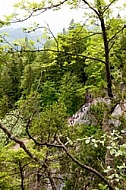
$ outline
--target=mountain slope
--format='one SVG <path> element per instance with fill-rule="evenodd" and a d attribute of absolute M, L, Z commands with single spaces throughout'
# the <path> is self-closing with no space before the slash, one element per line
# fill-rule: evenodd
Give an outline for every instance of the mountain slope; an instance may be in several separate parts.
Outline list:
<path fill-rule="evenodd" d="M 35 32 L 27 33 L 23 32 L 23 29 L 21 27 L 17 28 L 13 28 L 7 27 L 9 28 L 4 28 L 0 29 L 0 36 L 4 36 L 6 40 L 10 43 L 12 43 L 16 40 L 26 38 L 26 36 L 29 40 L 31 39 L 37 43 L 34 44 L 37 44 L 34 46 L 39 47 L 40 47 L 40 43 L 39 45 L 37 42 L 37 38 L 41 38 L 42 34 L 41 30 L 36 30 Z"/>

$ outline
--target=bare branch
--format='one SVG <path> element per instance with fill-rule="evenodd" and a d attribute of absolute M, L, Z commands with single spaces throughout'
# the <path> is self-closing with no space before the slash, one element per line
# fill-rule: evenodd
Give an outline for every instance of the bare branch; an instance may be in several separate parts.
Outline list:
<path fill-rule="evenodd" d="M 103 12 L 103 13 L 107 11 L 105 10 L 109 10 L 108 9 L 113 3 L 117 1 L 118 0 L 114 0 L 111 2 L 106 6 L 105 7 L 105 8 Z"/>
<path fill-rule="evenodd" d="M 13 125 L 12 123 L 10 126 L 11 128 L 10 130 L 11 134 L 14 128 L 18 122 L 20 118 L 19 113 L 16 117 L 15 115 L 16 119 L 16 120 Z"/>
<path fill-rule="evenodd" d="M 73 53 L 69 52 L 60 51 L 49 49 L 45 48 L 47 49 L 40 49 L 36 50 L 38 49 L 32 50 L 26 50 L 18 51 L 12 52 L 14 51 L 10 52 L 12 51 L 7 52 L 10 53 L 14 54 L 12 53 L 23 52 L 47 52 L 45 51 L 50 52 L 64 53 L 64 55 L 76 56 L 81 57 L 85 59 L 93 60 L 101 62 L 105 64 L 105 61 L 101 60 L 103 59 L 94 58 L 96 57 L 91 57 L 80 54 Z"/>
<path fill-rule="evenodd" d="M 91 112 L 89 113 L 94 116 L 100 126 L 102 126 L 102 124 L 98 117 L 95 113 Z"/>
<path fill-rule="evenodd" d="M 25 151 L 27 155 L 42 166 L 46 168 L 48 175 L 48 177 L 49 179 L 53 190 L 57 190 L 56 189 L 53 179 L 51 175 L 51 171 L 49 169 L 48 165 L 44 162 L 38 158 L 38 157 L 33 154 L 32 153 L 26 146 L 23 141 L 22 141 L 11 133 L 10 132 L 7 128 L 2 125 L 2 123 L 0 123 L 0 127 L 8 137 L 10 139 L 14 141 L 19 144 L 21 148 Z"/>
<path fill-rule="evenodd" d="M 126 25 L 124 25 L 121 29 L 116 32 L 108 41 L 109 42 L 113 40 L 118 34 L 126 28 Z"/>
<path fill-rule="evenodd" d="M 35 32 L 36 30 L 43 29 L 47 29 L 50 33 L 54 39 L 56 43 L 57 51 L 59 51 L 58 41 L 57 40 L 55 36 L 51 30 L 48 24 L 47 23 L 47 27 L 43 26 L 40 26 L 36 27 L 29 31 L 27 28 L 26 30 L 28 30 L 28 32 L 24 30 L 25 33 Z"/>
<path fill-rule="evenodd" d="M 56 4 L 52 4 L 46 7 L 36 8 L 34 8 L 31 12 L 28 10 L 29 11 L 29 15 L 25 18 L 24 19 L 20 19 L 16 18 L 16 20 L 11 22 L 10 20 L 10 24 L 11 23 L 23 22 L 27 20 L 32 17 L 38 16 L 38 15 L 43 13 L 51 9 L 54 9 L 59 7 L 65 3 L 66 2 L 68 1 L 66 0 L 63 1 Z M 39 14 L 35 14 L 39 11 L 41 12 Z"/>
<path fill-rule="evenodd" d="M 89 4 L 86 0 L 82 0 L 89 8 L 95 12 L 98 17 L 99 17 L 99 12 Z"/>
<path fill-rule="evenodd" d="M 28 149 L 27 148 L 24 143 L 24 142 L 17 138 L 16 136 L 12 135 L 12 134 L 7 128 L 2 125 L 2 123 L 0 123 L 0 127 L 8 137 L 10 139 L 14 141 L 20 145 L 20 146 L 29 156 L 30 157 L 34 160 L 41 165 L 43 165 L 43 162 L 39 159 L 37 158 L 39 157 L 37 157 L 31 153 L 32 152 Z"/>
<path fill-rule="evenodd" d="M 66 153 L 69 158 L 72 158 L 70 159 L 82 168 L 87 170 L 93 173 L 102 179 L 102 182 L 103 180 L 105 184 L 107 184 L 110 190 L 114 190 L 114 189 L 111 185 L 102 174 L 93 168 L 89 166 L 83 164 L 79 161 L 71 154 L 69 152 L 66 147 L 61 141 L 59 137 L 58 136 L 58 140 L 61 145 L 62 145 L 63 149 Z"/>
<path fill-rule="evenodd" d="M 41 146 L 54 147 L 59 148 L 63 148 L 62 145 L 52 144 L 45 142 L 42 143 L 37 141 L 30 133 L 29 130 L 29 126 L 32 121 L 33 117 L 35 113 L 35 111 L 29 119 L 26 126 L 26 132 L 29 138 L 29 139 L 33 140 L 36 145 Z"/>
<path fill-rule="evenodd" d="M 24 142 L 19 139 L 10 133 L 8 129 L 1 124 L 3 123 L 0 123 L 0 127 L 8 137 L 10 139 L 14 141 L 20 145 L 20 146 L 28 155 L 30 157 L 42 166 L 45 167 L 48 172 L 48 176 L 53 189 L 54 190 L 56 190 L 53 179 L 52 180 L 51 173 L 48 168 L 48 165 L 33 154 L 31 152 L 25 145 Z M 102 181 L 104 181 L 108 186 L 110 190 L 114 190 L 114 189 L 111 185 L 105 178 L 102 174 L 93 168 L 89 166 L 85 165 L 80 162 L 72 155 L 71 155 L 65 146 L 61 141 L 59 137 L 57 138 L 59 139 L 57 139 L 61 146 L 66 153 L 69 158 L 78 165 L 82 168 L 87 170 L 93 173 L 102 179 Z M 31 121 L 30 119 L 29 122 Z"/>
<path fill-rule="evenodd" d="M 114 45 L 115 43 L 115 41 L 113 41 L 109 47 L 109 53 L 110 51 Z"/>
<path fill-rule="evenodd" d="M 6 40 L 5 36 L 1 37 L 3 38 L 4 42 L 8 44 L 10 47 L 16 51 L 16 49 L 10 42 Z"/>
<path fill-rule="evenodd" d="M 99 35 L 103 35 L 102 34 L 101 32 L 90 32 L 88 33 L 92 33 L 80 39 L 86 39 L 93 36 L 101 34 Z"/>

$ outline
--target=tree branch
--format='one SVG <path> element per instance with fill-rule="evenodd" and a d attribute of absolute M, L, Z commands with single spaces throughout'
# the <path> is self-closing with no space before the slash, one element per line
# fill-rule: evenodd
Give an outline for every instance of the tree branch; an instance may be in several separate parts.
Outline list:
<path fill-rule="evenodd" d="M 20 53 L 25 52 L 47 52 L 45 51 L 51 52 L 64 53 L 65 55 L 76 56 L 91 60 L 93 60 L 101 62 L 105 64 L 105 61 L 101 60 L 103 59 L 94 58 L 96 57 L 91 57 L 80 54 L 73 53 L 69 52 L 60 51 L 49 49 L 45 48 L 47 49 L 40 49 L 36 50 L 38 49 L 32 50 L 27 50 L 15 51 L 14 52 L 12 51 L 7 52 L 10 53 L 14 54 L 12 53 L 22 52 Z"/>
<path fill-rule="evenodd" d="M 53 189 L 54 190 L 56 190 L 54 182 L 52 177 L 51 176 L 51 172 L 49 170 L 48 165 L 41 160 L 33 154 L 31 152 L 25 145 L 24 142 L 19 139 L 10 133 L 8 129 L 1 124 L 3 123 L 0 123 L 0 127 L 8 137 L 10 139 L 14 141 L 20 145 L 20 146 L 28 155 L 30 157 L 42 166 L 45 167 L 48 173 L 48 176 Z M 114 189 L 111 185 L 105 178 L 102 174 L 93 168 L 89 166 L 85 165 L 78 161 L 75 157 L 71 155 L 63 143 L 61 142 L 59 136 L 57 139 L 60 144 L 60 148 L 64 148 L 63 149 L 66 153 L 68 157 L 72 159 L 71 160 L 82 168 L 87 170 L 93 173 L 102 179 L 102 182 L 103 180 L 105 184 L 107 184 L 110 190 L 114 190 Z"/>
<path fill-rule="evenodd" d="M 45 142 L 42 143 L 37 141 L 30 133 L 29 130 L 29 126 L 32 121 L 33 115 L 34 117 L 35 111 L 29 119 L 26 126 L 26 132 L 29 138 L 29 139 L 33 140 L 34 143 L 39 146 L 43 146 L 52 147 L 59 148 L 63 148 L 62 145 L 52 144 Z"/>
<path fill-rule="evenodd" d="M 51 30 L 48 24 L 47 23 L 47 27 L 43 26 L 40 26 L 36 27 L 29 31 L 26 27 L 26 31 L 27 29 L 28 31 L 29 32 L 25 31 L 25 28 L 24 31 L 26 33 L 35 32 L 36 30 L 43 29 L 47 29 L 50 33 L 54 39 L 56 43 L 57 51 L 59 51 L 59 47 L 58 42 L 55 36 Z"/>
<path fill-rule="evenodd" d="M 35 15 L 33 14 L 39 11 L 42 11 L 38 14 L 41 14 L 47 11 L 48 10 L 57 8 L 64 4 L 64 3 L 68 1 L 66 0 L 63 1 L 56 4 L 52 4 L 46 7 L 36 8 L 34 8 L 31 12 L 28 10 L 30 13 L 26 18 L 22 19 L 20 19 L 16 18 L 16 20 L 11 22 L 10 20 L 10 25 L 12 23 L 23 22 L 27 20 L 32 17 L 37 16 L 39 15 L 37 14 Z"/>
<path fill-rule="evenodd" d="M 43 162 L 37 157 L 31 153 L 29 149 L 27 149 L 27 148 L 24 143 L 24 142 L 17 138 L 16 136 L 12 135 L 12 134 L 7 128 L 2 125 L 2 123 L 0 123 L 0 127 L 8 137 L 10 139 L 14 141 L 20 145 L 20 146 L 29 156 L 30 157 L 41 165 L 43 165 Z"/>
<path fill-rule="evenodd" d="M 89 4 L 86 0 L 82 0 L 89 8 L 95 12 L 98 17 L 99 17 L 99 12 Z"/>
<path fill-rule="evenodd" d="M 83 164 L 79 161 L 71 154 L 69 152 L 66 147 L 61 141 L 59 137 L 58 136 L 58 140 L 61 145 L 62 145 L 63 149 L 66 153 L 69 158 L 71 158 L 71 160 L 82 168 L 87 170 L 93 173 L 99 177 L 100 177 L 102 181 L 104 181 L 105 184 L 107 184 L 110 190 L 114 190 L 114 189 L 111 185 L 102 174 L 93 168 L 89 166 Z"/>
<path fill-rule="evenodd" d="M 121 29 L 116 32 L 108 41 L 109 42 L 113 40 L 118 34 L 126 28 L 126 25 L 124 25 Z"/>
<path fill-rule="evenodd" d="M 56 189 L 53 179 L 51 175 L 51 171 L 49 169 L 48 165 L 41 160 L 33 154 L 31 152 L 25 145 L 24 142 L 19 139 L 15 136 L 11 134 L 7 128 L 2 125 L 2 123 L 0 123 L 0 127 L 8 137 L 10 139 L 14 141 L 19 144 L 21 148 L 25 151 L 28 156 L 38 163 L 45 168 L 46 168 L 48 175 L 48 177 L 49 179 L 53 190 L 57 190 Z"/>
<path fill-rule="evenodd" d="M 111 2 L 106 6 L 105 7 L 104 11 L 103 9 L 103 15 L 105 11 L 108 10 L 108 9 L 113 3 L 117 1 L 118 0 L 114 0 Z"/>
<path fill-rule="evenodd" d="M 5 36 L 2 36 L 3 39 L 5 43 L 7 43 L 10 47 L 16 51 L 17 50 L 10 42 L 6 40 Z"/>

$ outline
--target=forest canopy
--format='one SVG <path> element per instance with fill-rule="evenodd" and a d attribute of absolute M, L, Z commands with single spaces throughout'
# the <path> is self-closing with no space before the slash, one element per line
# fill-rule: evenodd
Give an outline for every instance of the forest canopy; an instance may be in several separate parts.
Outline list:
<path fill-rule="evenodd" d="M 126 105 L 125 101 L 126 89 L 126 80 L 125 76 L 126 72 L 126 20 L 124 15 L 121 15 L 121 11 L 125 9 L 125 4 L 120 4 L 121 7 L 115 7 L 121 1 L 117 0 L 95 0 L 90 1 L 84 0 L 80 1 L 74 0 L 54 1 L 21 1 L 14 5 L 16 11 L 10 15 L 5 15 L 5 20 L 0 21 L 1 28 L 10 26 L 16 23 L 23 23 L 32 17 L 36 17 L 36 22 L 32 26 L 23 28 L 22 29 L 26 34 L 40 30 L 42 35 L 34 40 L 26 37 L 9 43 L 7 36 L 10 34 L 0 33 L 0 142 L 0 190 L 6 190 L 70 190 L 125 190 L 126 186 L 126 122 L 125 117 Z M 84 9 L 84 22 L 76 22 L 72 19 L 67 29 L 63 28 L 62 32 L 54 34 L 49 25 L 44 26 L 37 23 L 37 16 L 47 11 L 60 9 L 63 6 L 68 6 L 72 9 Z M 117 10 L 117 16 L 113 12 L 113 8 Z M 40 44 L 40 48 L 36 48 L 36 43 Z M 23 11 L 24 15 L 18 13 Z"/>

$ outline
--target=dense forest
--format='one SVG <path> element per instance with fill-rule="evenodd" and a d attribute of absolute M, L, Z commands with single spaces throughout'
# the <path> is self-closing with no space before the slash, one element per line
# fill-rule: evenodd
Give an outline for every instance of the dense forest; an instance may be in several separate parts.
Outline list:
<path fill-rule="evenodd" d="M 42 31 L 41 36 L 35 40 L 26 38 L 17 40 L 9 43 L 7 34 L 0 34 L 0 141 L 0 189 L 3 190 L 126 190 L 126 121 L 125 117 L 126 105 L 125 101 L 126 87 L 126 20 L 122 13 L 126 6 L 121 4 L 121 0 L 94 0 L 90 1 L 84 0 L 78 1 L 76 0 L 50 1 L 41 1 L 38 3 L 34 1 L 21 1 L 15 5 L 15 13 L 5 16 L 5 20 L 0 21 L 1 28 L 5 26 L 8 27 L 14 23 L 22 23 L 32 17 L 36 17 L 36 22 L 32 27 L 22 28 L 25 33 L 37 32 L 38 30 Z M 56 35 L 55 36 L 48 25 L 42 26 L 37 23 L 37 16 L 51 9 L 56 11 L 66 5 L 73 9 L 82 8 L 84 11 L 84 22 L 77 23 L 71 20 L 69 27 Z M 88 103 L 87 96 L 91 96 L 91 102 L 97 99 L 104 100 L 91 105 L 88 118 L 93 122 L 87 123 L 70 125 L 68 121 L 82 106 Z M 119 114 L 113 113 L 116 107 L 120 108 Z M 19 11 L 23 11 L 24 15 L 18 15 Z M 38 43 L 40 48 L 36 48 L 35 43 Z M 120 7 L 116 7 L 116 3 L 120 3 Z M 113 119 L 113 124 L 109 121 Z M 116 10 L 116 17 L 114 11 Z"/>

